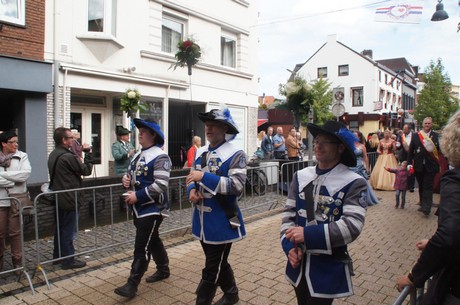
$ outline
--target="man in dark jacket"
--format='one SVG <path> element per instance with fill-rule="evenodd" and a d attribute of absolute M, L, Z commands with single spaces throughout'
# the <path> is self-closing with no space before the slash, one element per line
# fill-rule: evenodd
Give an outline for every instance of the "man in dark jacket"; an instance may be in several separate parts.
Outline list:
<path fill-rule="evenodd" d="M 407 161 L 408 159 L 409 146 L 411 142 L 412 137 L 417 135 L 412 131 L 412 130 L 409 124 L 405 124 L 403 127 L 402 132 L 398 138 L 397 142 L 397 146 L 399 150 L 398 155 L 399 162 Z M 415 177 L 414 175 L 410 175 L 408 179 L 408 184 L 407 186 L 410 192 L 414 192 Z"/>
<path fill-rule="evenodd" d="M 411 165 L 413 166 L 418 184 L 419 188 L 419 197 L 421 206 L 418 210 L 426 216 L 430 215 L 433 199 L 433 189 L 435 176 L 437 172 L 439 172 L 439 137 L 437 133 L 431 130 L 432 124 L 432 118 L 428 117 L 423 120 L 423 129 L 413 135 L 409 146 L 408 157 L 409 170 Z"/>
<path fill-rule="evenodd" d="M 83 163 L 77 155 L 69 150 L 74 140 L 71 130 L 63 127 L 59 127 L 54 132 L 54 140 L 56 147 L 49 156 L 48 165 L 53 191 L 65 190 L 79 188 L 83 185 L 81 176 L 89 176 L 92 171 L 92 154 L 85 148 L 85 157 Z M 58 206 L 57 213 L 57 224 L 55 229 L 53 258 L 56 259 L 60 257 L 72 256 L 61 260 L 61 265 L 63 269 L 67 269 L 80 268 L 86 266 L 85 262 L 77 260 L 73 257 L 75 250 L 73 244 L 74 235 L 76 231 L 76 225 L 78 221 L 78 210 L 81 206 L 83 202 L 83 197 L 75 192 L 66 192 L 58 195 L 57 202 Z"/>
<path fill-rule="evenodd" d="M 457 111 L 443 129 L 440 143 L 442 151 L 454 168 L 446 172 L 441 179 L 441 197 L 440 201 L 438 225 L 436 232 L 429 240 L 422 240 L 417 243 L 417 248 L 422 251 L 418 260 L 408 275 L 398 277 L 396 287 L 400 291 L 406 286 L 424 287 L 426 281 L 432 276 L 432 280 L 420 304 L 425 305 L 455 305 L 460 304 L 460 225 L 460 171 L 460 157 L 458 153 L 460 146 L 459 135 L 460 123 L 460 111 Z"/>

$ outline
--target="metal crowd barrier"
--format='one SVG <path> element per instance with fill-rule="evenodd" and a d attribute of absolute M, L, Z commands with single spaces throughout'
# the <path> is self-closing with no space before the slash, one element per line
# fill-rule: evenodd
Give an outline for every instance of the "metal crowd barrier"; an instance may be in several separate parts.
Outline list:
<path fill-rule="evenodd" d="M 24 275 L 28 282 L 28 283 L 33 295 L 35 292 L 31 279 L 28 273 L 26 263 L 24 252 L 24 215 L 26 210 L 28 210 L 29 215 L 33 215 L 35 212 L 35 208 L 31 206 L 23 206 L 21 201 L 16 198 L 12 197 L 5 197 L 0 200 L 10 200 L 12 204 L 18 205 L 19 211 L 20 231 L 21 245 L 23 254 L 21 260 L 21 266 L 16 268 L 13 264 L 11 269 L 4 270 L 0 270 L 0 276 L 11 274 L 16 276 L 16 281 L 19 282 L 21 281 L 21 277 Z M 5 267 L 5 259 L 10 255 L 4 255 L 8 252 L 5 248 L 5 252 L 3 255 L 4 262 L 3 266 Z M 5 241 L 9 233 L 5 232 Z"/>
<path fill-rule="evenodd" d="M 425 283 L 423 288 L 416 288 L 409 286 L 404 287 L 404 288 L 398 296 L 393 305 L 402 305 L 406 300 L 407 296 L 409 296 L 409 305 L 419 305 L 421 301 L 421 299 L 425 291 L 425 287 L 427 290 L 428 288 L 431 284 L 432 278 L 429 278 Z"/>
<path fill-rule="evenodd" d="M 367 154 L 369 162 L 370 170 L 371 172 L 374 167 L 378 157 L 378 153 L 376 152 L 368 152 Z"/>
<path fill-rule="evenodd" d="M 309 161 L 281 161 L 282 163 L 281 167 L 280 172 L 281 179 L 280 190 L 282 194 L 287 196 L 289 189 L 291 183 L 295 172 L 304 168 L 315 165 L 317 161 L 311 160 Z"/>
<path fill-rule="evenodd" d="M 98 251 L 120 249 L 122 245 L 128 246 L 134 244 L 135 230 L 129 209 L 119 212 L 120 206 L 119 195 L 124 192 L 121 184 L 105 185 L 50 192 L 46 194 L 40 193 L 34 200 L 34 206 L 21 208 L 21 242 L 23 246 L 23 258 L 22 267 L 1 272 L 0 275 L 20 271 L 28 280 L 31 291 L 35 293 L 31 279 L 38 275 L 50 290 L 50 283 L 48 277 L 49 272 L 55 270 L 52 265 L 58 264 L 60 260 L 72 257 L 85 256 Z M 274 165 L 262 163 L 258 166 L 248 167 L 252 181 L 248 179 L 244 193 L 239 199 L 239 205 L 244 217 L 262 212 L 271 209 L 278 204 L 280 199 L 278 186 L 279 182 L 279 174 L 278 165 Z M 169 184 L 168 197 L 171 204 L 171 209 L 163 222 L 160 230 L 162 235 L 190 228 L 193 211 L 193 208 L 189 202 L 186 189 L 186 176 L 170 177 Z M 53 233 L 56 232 L 58 241 L 60 240 L 59 230 L 55 231 L 59 216 L 57 212 L 60 198 L 63 193 L 71 193 L 75 206 L 75 210 L 79 216 L 76 224 L 77 230 L 73 242 L 76 254 L 62 257 L 53 257 L 54 243 Z M 28 227 L 31 240 L 25 243 L 24 234 L 23 209 L 30 208 L 33 219 L 33 228 Z M 48 195 L 53 195 L 55 199 L 54 207 L 44 204 L 41 198 Z M 77 204 L 82 195 L 84 203 L 82 207 Z M 57 242 L 57 253 L 62 254 L 59 242 Z M 264 186 L 256 184 L 264 182 Z M 255 177 L 260 177 L 257 183 Z M 18 201 L 15 197 L 11 199 Z"/>

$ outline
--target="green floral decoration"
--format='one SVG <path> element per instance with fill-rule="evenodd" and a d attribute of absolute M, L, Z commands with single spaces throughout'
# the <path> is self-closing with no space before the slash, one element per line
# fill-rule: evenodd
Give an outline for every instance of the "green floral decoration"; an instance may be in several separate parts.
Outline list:
<path fill-rule="evenodd" d="M 134 117 L 135 114 L 138 110 L 142 112 L 146 110 L 148 108 L 142 103 L 141 102 L 141 96 L 140 92 L 136 89 L 132 89 L 130 88 L 125 91 L 125 93 L 121 96 L 120 103 L 120 110 L 124 111 L 126 112 L 128 117 Z"/>
<path fill-rule="evenodd" d="M 174 67 L 174 71 L 177 67 L 181 67 L 188 66 L 188 75 L 192 75 L 192 68 L 199 60 L 201 56 L 201 49 L 199 45 L 195 43 L 191 38 L 184 41 L 179 41 L 178 46 L 178 50 L 175 55 L 177 62 L 170 67 Z"/>

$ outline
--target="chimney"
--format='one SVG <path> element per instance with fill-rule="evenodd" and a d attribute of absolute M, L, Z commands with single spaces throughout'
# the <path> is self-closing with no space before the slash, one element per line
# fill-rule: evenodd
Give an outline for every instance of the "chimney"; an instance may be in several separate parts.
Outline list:
<path fill-rule="evenodd" d="M 373 51 L 369 49 L 364 50 L 362 51 L 362 55 L 365 56 L 369 57 L 371 60 L 373 57 Z"/>

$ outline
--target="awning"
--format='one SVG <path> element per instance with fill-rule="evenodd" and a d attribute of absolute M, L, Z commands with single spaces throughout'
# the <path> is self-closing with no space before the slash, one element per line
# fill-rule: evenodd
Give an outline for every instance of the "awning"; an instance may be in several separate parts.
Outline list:
<path fill-rule="evenodd" d="M 258 126 L 257 124 L 258 127 L 262 125 L 263 124 L 269 120 L 267 119 L 258 119 Z"/>

